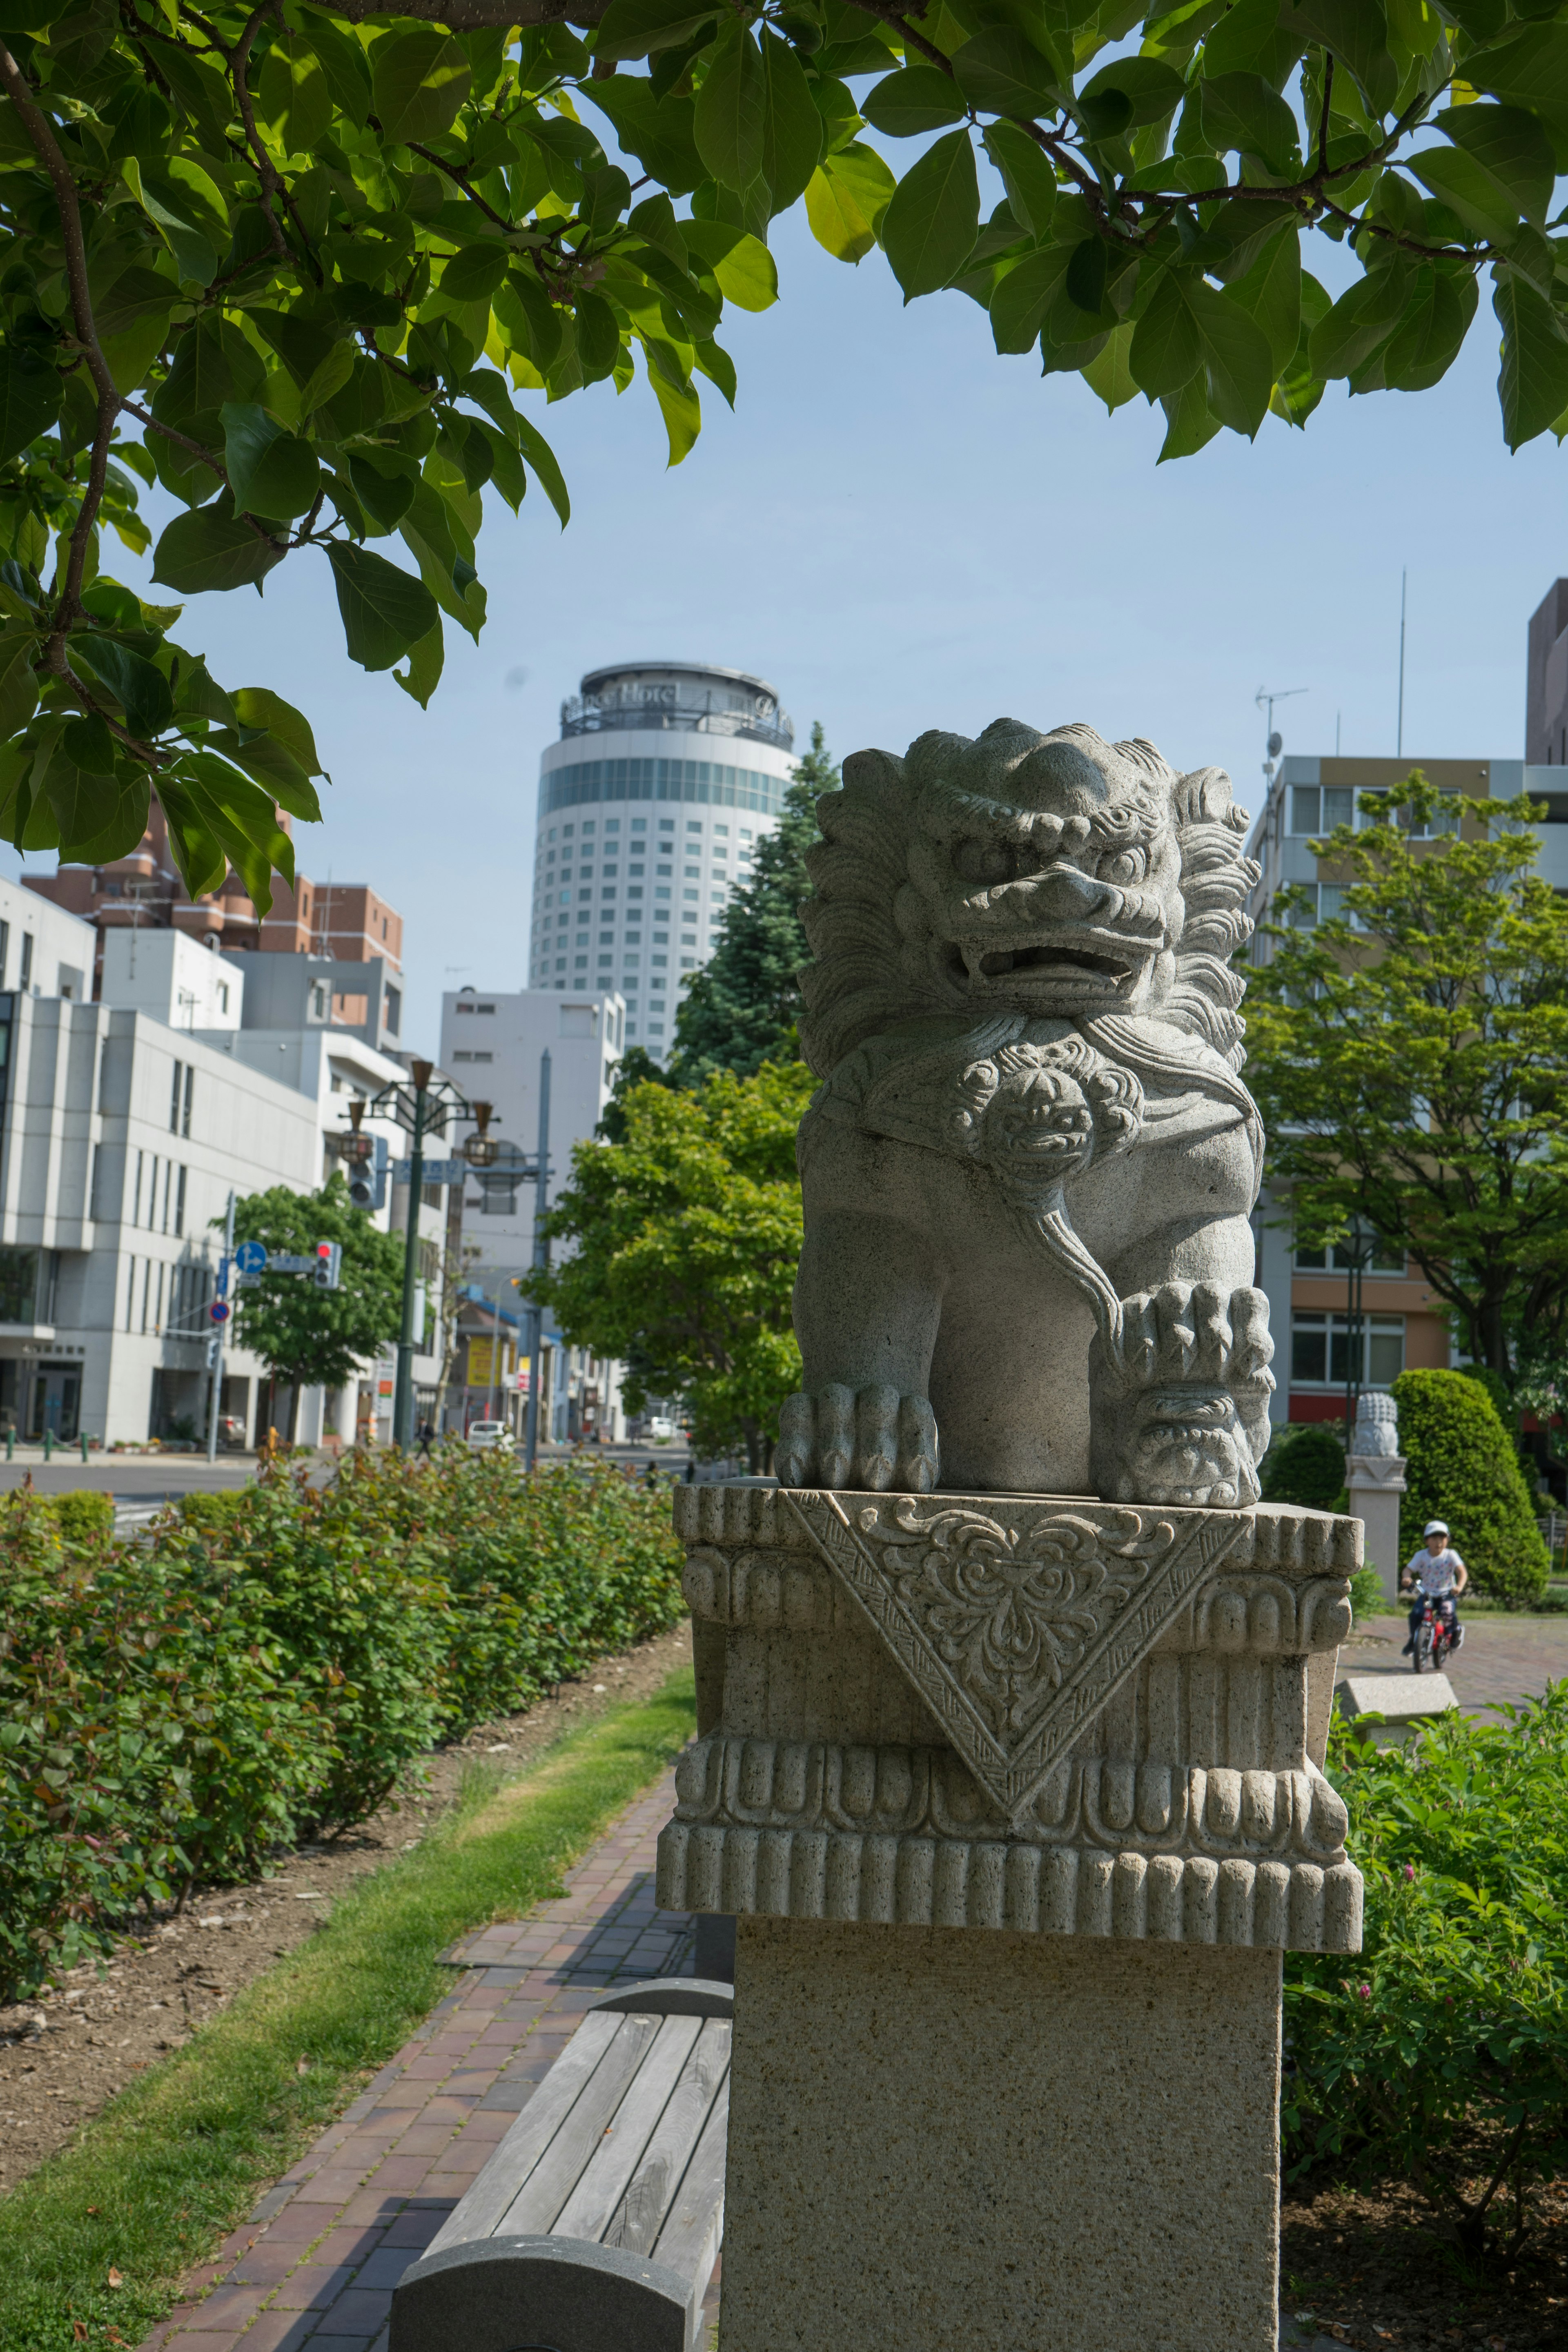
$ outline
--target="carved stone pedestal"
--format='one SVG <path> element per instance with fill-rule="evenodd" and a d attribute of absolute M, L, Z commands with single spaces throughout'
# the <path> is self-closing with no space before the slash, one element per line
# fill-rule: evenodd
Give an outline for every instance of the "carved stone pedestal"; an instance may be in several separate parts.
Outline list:
<path fill-rule="evenodd" d="M 1406 1604 L 1399 1597 L 1398 1578 L 1402 1564 L 1400 1537 L 1401 1501 L 1406 1490 L 1405 1456 L 1359 1456 L 1352 1452 L 1346 1459 L 1346 1475 L 1350 1513 L 1361 1522 L 1363 1531 L 1363 1558 L 1379 1570 L 1385 1596 L 1392 1608 L 1402 1611 Z"/>
<path fill-rule="evenodd" d="M 1215 1510 L 1055 1498 L 711 1488 L 677 1494 L 698 1643 L 700 1734 L 678 1769 L 678 1812 L 660 1838 L 658 1898 L 667 1907 L 740 1915 L 722 2319 L 726 2352 L 844 2342 L 871 2352 L 1271 2352 L 1274 2346 L 1279 1977 L 1282 1949 L 1358 1949 L 1362 1882 L 1343 1853 L 1344 1809 L 1311 1760 L 1308 1660 L 1331 1655 L 1348 1628 L 1347 1577 L 1359 1561 L 1359 1523 L 1285 1507 Z"/>

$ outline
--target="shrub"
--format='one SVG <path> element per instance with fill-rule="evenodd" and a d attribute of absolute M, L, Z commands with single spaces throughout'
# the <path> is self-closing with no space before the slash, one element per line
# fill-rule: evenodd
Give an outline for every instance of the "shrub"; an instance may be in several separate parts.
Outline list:
<path fill-rule="evenodd" d="M 41 1498 L 44 1509 L 56 1520 L 63 1542 L 69 1548 L 91 1547 L 112 1537 L 115 1507 L 112 1494 L 93 1490 L 77 1490 Z"/>
<path fill-rule="evenodd" d="M 134 1545 L 63 1540 L 58 1508 L 24 1488 L 0 1501 L 0 2000 L 34 1989 L 49 1972 L 107 1945 L 138 1903 L 164 1901 L 194 1880 L 248 1876 L 268 1847 L 309 1827 L 342 1827 L 373 1811 L 414 1756 L 489 1715 L 520 1707 L 601 1654 L 675 1622 L 684 1610 L 667 1496 L 647 1494 L 604 1465 L 553 1466 L 525 1481 L 505 1460 L 451 1448 L 428 1466 L 392 1454 L 353 1455 L 325 1491 L 281 1472 L 229 1494 L 188 1498 Z"/>
<path fill-rule="evenodd" d="M 1407 1458 L 1407 1490 L 1401 1507 L 1401 1559 L 1408 1559 L 1420 1548 L 1424 1525 L 1435 1517 L 1443 1517 L 1479 1590 L 1514 1606 L 1525 1606 L 1544 1591 L 1549 1559 L 1510 1437 L 1483 1383 L 1463 1374 L 1439 1370 L 1414 1370 L 1402 1373 L 1391 1388 L 1399 1412 L 1400 1447 Z"/>
<path fill-rule="evenodd" d="M 1345 1487 L 1345 1453 L 1335 1425 L 1321 1423 L 1295 1423 L 1272 1437 L 1259 1473 L 1263 1499 L 1328 1511 L 1340 1508 Z"/>
<path fill-rule="evenodd" d="M 1413 1747 L 1380 1748 L 1337 1723 L 1331 1735 L 1328 1771 L 1350 1808 L 1349 1848 L 1367 1880 L 1366 1933 L 1359 1958 L 1293 1953 L 1286 1960 L 1287 2073 L 1282 2112 L 1286 2157 L 1296 2174 L 1324 2163 L 1365 2178 L 1410 2178 L 1429 2200 L 1446 2232 L 1472 2263 L 1489 2253 L 1510 2259 L 1531 2222 L 1530 2186 L 1568 2166 L 1568 1682 L 1558 1682 L 1539 1703 L 1496 1725 L 1452 1714 L 1434 1721 Z"/>

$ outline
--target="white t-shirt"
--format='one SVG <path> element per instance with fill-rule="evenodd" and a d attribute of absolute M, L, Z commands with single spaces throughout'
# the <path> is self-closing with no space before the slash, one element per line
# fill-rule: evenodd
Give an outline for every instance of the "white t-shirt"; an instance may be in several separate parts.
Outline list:
<path fill-rule="evenodd" d="M 1453 1592 L 1456 1583 L 1456 1571 L 1464 1565 L 1459 1555 L 1450 1547 L 1447 1547 L 1434 1557 L 1425 1546 L 1408 1562 L 1406 1573 L 1415 1578 L 1419 1590 L 1429 1597 L 1439 1598 Z"/>

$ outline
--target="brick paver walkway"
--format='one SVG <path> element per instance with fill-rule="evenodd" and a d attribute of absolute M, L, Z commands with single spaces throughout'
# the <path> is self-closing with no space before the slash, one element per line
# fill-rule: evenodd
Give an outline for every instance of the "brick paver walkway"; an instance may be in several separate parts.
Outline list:
<path fill-rule="evenodd" d="M 1513 1704 L 1539 1696 L 1548 1682 L 1568 1676 L 1568 1617 L 1531 1618 L 1510 1615 L 1466 1615 L 1460 1603 L 1466 1641 L 1445 1668 L 1462 1710 L 1478 1714 L 1494 1713 L 1500 1703 Z M 1411 1673 L 1410 1661 L 1400 1654 L 1409 1629 L 1404 1618 L 1381 1616 L 1366 1620 L 1357 1632 L 1374 1638 L 1348 1643 L 1340 1653 L 1340 1671 Z"/>
<path fill-rule="evenodd" d="M 144 2352 L 384 2352 L 392 2286 L 452 2210 L 576 2026 L 591 1996 L 612 1983 L 692 1971 L 693 1922 L 656 1909 L 653 1897 L 654 1840 L 674 1805 L 673 1777 L 636 1802 L 566 1879 L 567 1895 L 539 1906 L 522 1923 L 479 1931 L 451 1948 L 457 1983 L 405 2046 L 187 2284 L 186 2298 L 142 2346 Z"/>

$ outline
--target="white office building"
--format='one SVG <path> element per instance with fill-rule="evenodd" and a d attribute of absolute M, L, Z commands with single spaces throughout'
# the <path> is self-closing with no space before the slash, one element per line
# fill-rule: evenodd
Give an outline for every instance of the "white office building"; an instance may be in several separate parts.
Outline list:
<path fill-rule="evenodd" d="M 529 982 L 532 990 L 574 995 L 616 991 L 625 1003 L 625 1039 L 660 1057 L 669 1049 L 680 990 L 712 951 L 719 920 L 734 887 L 749 879 L 754 846 L 776 824 L 794 767 L 794 729 L 771 685 L 749 674 L 703 664 L 652 661 L 612 665 L 584 675 L 578 696 L 562 704 L 561 738 L 542 755 Z"/>
<path fill-rule="evenodd" d="M 467 988 L 442 997 L 440 1063 L 470 1102 L 491 1105 L 491 1131 L 504 1158 L 485 1179 L 470 1174 L 464 1194 L 462 1241 L 470 1296 L 506 1313 L 520 1304 L 512 1278 L 532 1265 L 536 1193 L 534 1182 L 507 1183 L 503 1161 L 518 1152 L 533 1160 L 537 1153 L 542 1058 L 547 1050 L 551 1058 L 549 1153 L 553 1197 L 570 1180 L 574 1148 L 592 1138 L 611 1096 L 628 1021 L 622 996 L 532 990 L 509 992 Z M 544 1332 L 545 1435 L 563 1443 L 595 1427 L 609 1440 L 624 1435 L 617 1370 L 565 1348 L 558 1331 Z M 473 1129 L 459 1124 L 458 1137 Z"/>

